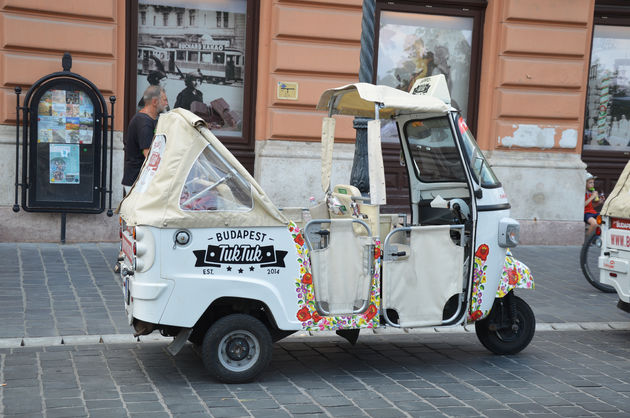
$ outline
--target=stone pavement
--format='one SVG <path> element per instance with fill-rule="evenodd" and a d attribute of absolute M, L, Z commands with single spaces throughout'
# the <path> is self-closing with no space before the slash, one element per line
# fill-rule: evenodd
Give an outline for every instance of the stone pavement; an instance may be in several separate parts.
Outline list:
<path fill-rule="evenodd" d="M 133 331 L 127 324 L 123 303 L 120 279 L 111 271 L 118 249 L 118 244 L 110 243 L 66 245 L 48 244 L 0 243 L 0 340 L 25 338 L 90 336 L 107 338 L 119 334 L 130 335 Z M 539 324 L 601 324 L 630 323 L 630 316 L 616 308 L 616 295 L 603 293 L 589 285 L 583 276 L 579 266 L 579 246 L 525 246 L 514 249 L 513 254 L 528 265 L 534 274 L 536 286 L 534 291 L 524 290 L 516 292 L 531 305 Z"/>
<path fill-rule="evenodd" d="M 290 337 L 275 344 L 272 363 L 256 383 L 237 385 L 218 384 L 206 374 L 196 348 L 189 344 L 174 358 L 164 350 L 169 340 L 152 335 L 136 342 L 124 316 L 120 283 L 110 269 L 117 252 L 116 244 L 85 244 L 73 245 L 0 243 L 0 417 L 103 417 L 250 416 L 259 417 L 314 416 L 431 417 L 435 416 L 534 417 L 561 416 L 630 417 L 630 316 L 616 308 L 616 295 L 600 293 L 585 281 L 578 264 L 579 247 L 518 247 L 512 253 L 531 267 L 536 277 L 536 290 L 517 292 L 531 305 L 537 318 L 537 332 L 529 348 L 515 356 L 496 356 L 485 350 L 469 327 L 451 332 L 363 333 L 355 347 L 336 336 Z"/>

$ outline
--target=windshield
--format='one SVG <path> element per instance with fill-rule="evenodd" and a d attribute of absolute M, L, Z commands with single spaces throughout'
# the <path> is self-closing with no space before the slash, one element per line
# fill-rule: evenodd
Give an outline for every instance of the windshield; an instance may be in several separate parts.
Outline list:
<path fill-rule="evenodd" d="M 457 125 L 463 140 L 463 146 L 465 155 L 469 162 L 474 180 L 484 188 L 493 188 L 500 187 L 501 185 L 479 148 L 463 117 L 458 115 Z"/>
<path fill-rule="evenodd" d="M 419 120 L 411 120 L 405 124 L 404 130 L 413 162 L 416 175 L 420 181 L 427 183 L 440 182 L 466 182 L 466 177 L 463 165 L 455 142 L 455 138 L 447 117 L 442 117 Z"/>

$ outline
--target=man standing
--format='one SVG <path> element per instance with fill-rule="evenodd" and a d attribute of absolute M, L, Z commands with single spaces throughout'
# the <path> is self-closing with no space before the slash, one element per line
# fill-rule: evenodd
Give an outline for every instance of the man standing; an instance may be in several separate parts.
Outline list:
<path fill-rule="evenodd" d="M 142 165 L 149 151 L 153 138 L 158 116 L 161 113 L 168 107 L 168 101 L 164 89 L 160 86 L 155 86 L 151 85 L 145 90 L 143 97 L 145 105 L 130 121 L 124 140 L 124 170 L 122 182 L 124 195 L 127 194 L 139 175 Z"/>
<path fill-rule="evenodd" d="M 124 168 L 122 181 L 123 189 L 123 198 L 127 195 L 138 176 L 145 159 L 149 152 L 153 138 L 157 121 L 158 115 L 168 108 L 168 101 L 164 89 L 158 85 L 151 85 L 145 91 L 143 95 L 144 107 L 132 118 L 130 122 L 124 138 Z M 113 269 L 115 273 L 120 273 L 120 262 L 123 258 L 122 250 L 118 256 L 118 260 Z"/>

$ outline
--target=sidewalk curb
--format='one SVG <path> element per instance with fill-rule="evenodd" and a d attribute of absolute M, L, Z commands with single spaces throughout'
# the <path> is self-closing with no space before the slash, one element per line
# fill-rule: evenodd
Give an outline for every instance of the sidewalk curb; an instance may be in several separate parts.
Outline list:
<path fill-rule="evenodd" d="M 39 347 L 93 345 L 110 345 L 146 343 L 171 343 L 170 339 L 157 334 L 135 337 L 131 334 L 77 335 L 55 337 L 24 337 L 0 338 L 0 349 L 9 349 L 25 347 Z M 597 331 L 630 331 L 630 322 L 582 322 L 578 323 L 541 323 L 536 325 L 536 332 L 557 332 L 578 331 L 582 332 Z M 362 330 L 364 336 L 378 336 L 432 334 L 469 334 L 474 333 L 474 325 L 437 328 L 432 327 L 426 328 L 382 328 Z M 333 331 L 299 331 L 284 339 L 288 341 L 308 339 L 312 337 L 319 338 L 341 338 Z"/>

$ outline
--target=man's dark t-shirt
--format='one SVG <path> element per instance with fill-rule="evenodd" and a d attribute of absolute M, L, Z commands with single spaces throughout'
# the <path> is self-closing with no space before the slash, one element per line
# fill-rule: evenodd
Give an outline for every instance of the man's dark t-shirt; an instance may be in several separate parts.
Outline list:
<path fill-rule="evenodd" d="M 157 121 L 153 119 L 148 115 L 139 111 L 132 119 L 129 124 L 127 132 L 124 141 L 124 171 L 122 184 L 126 186 L 132 186 L 139 174 L 145 158 L 142 152 L 143 149 L 150 149 Z"/>

